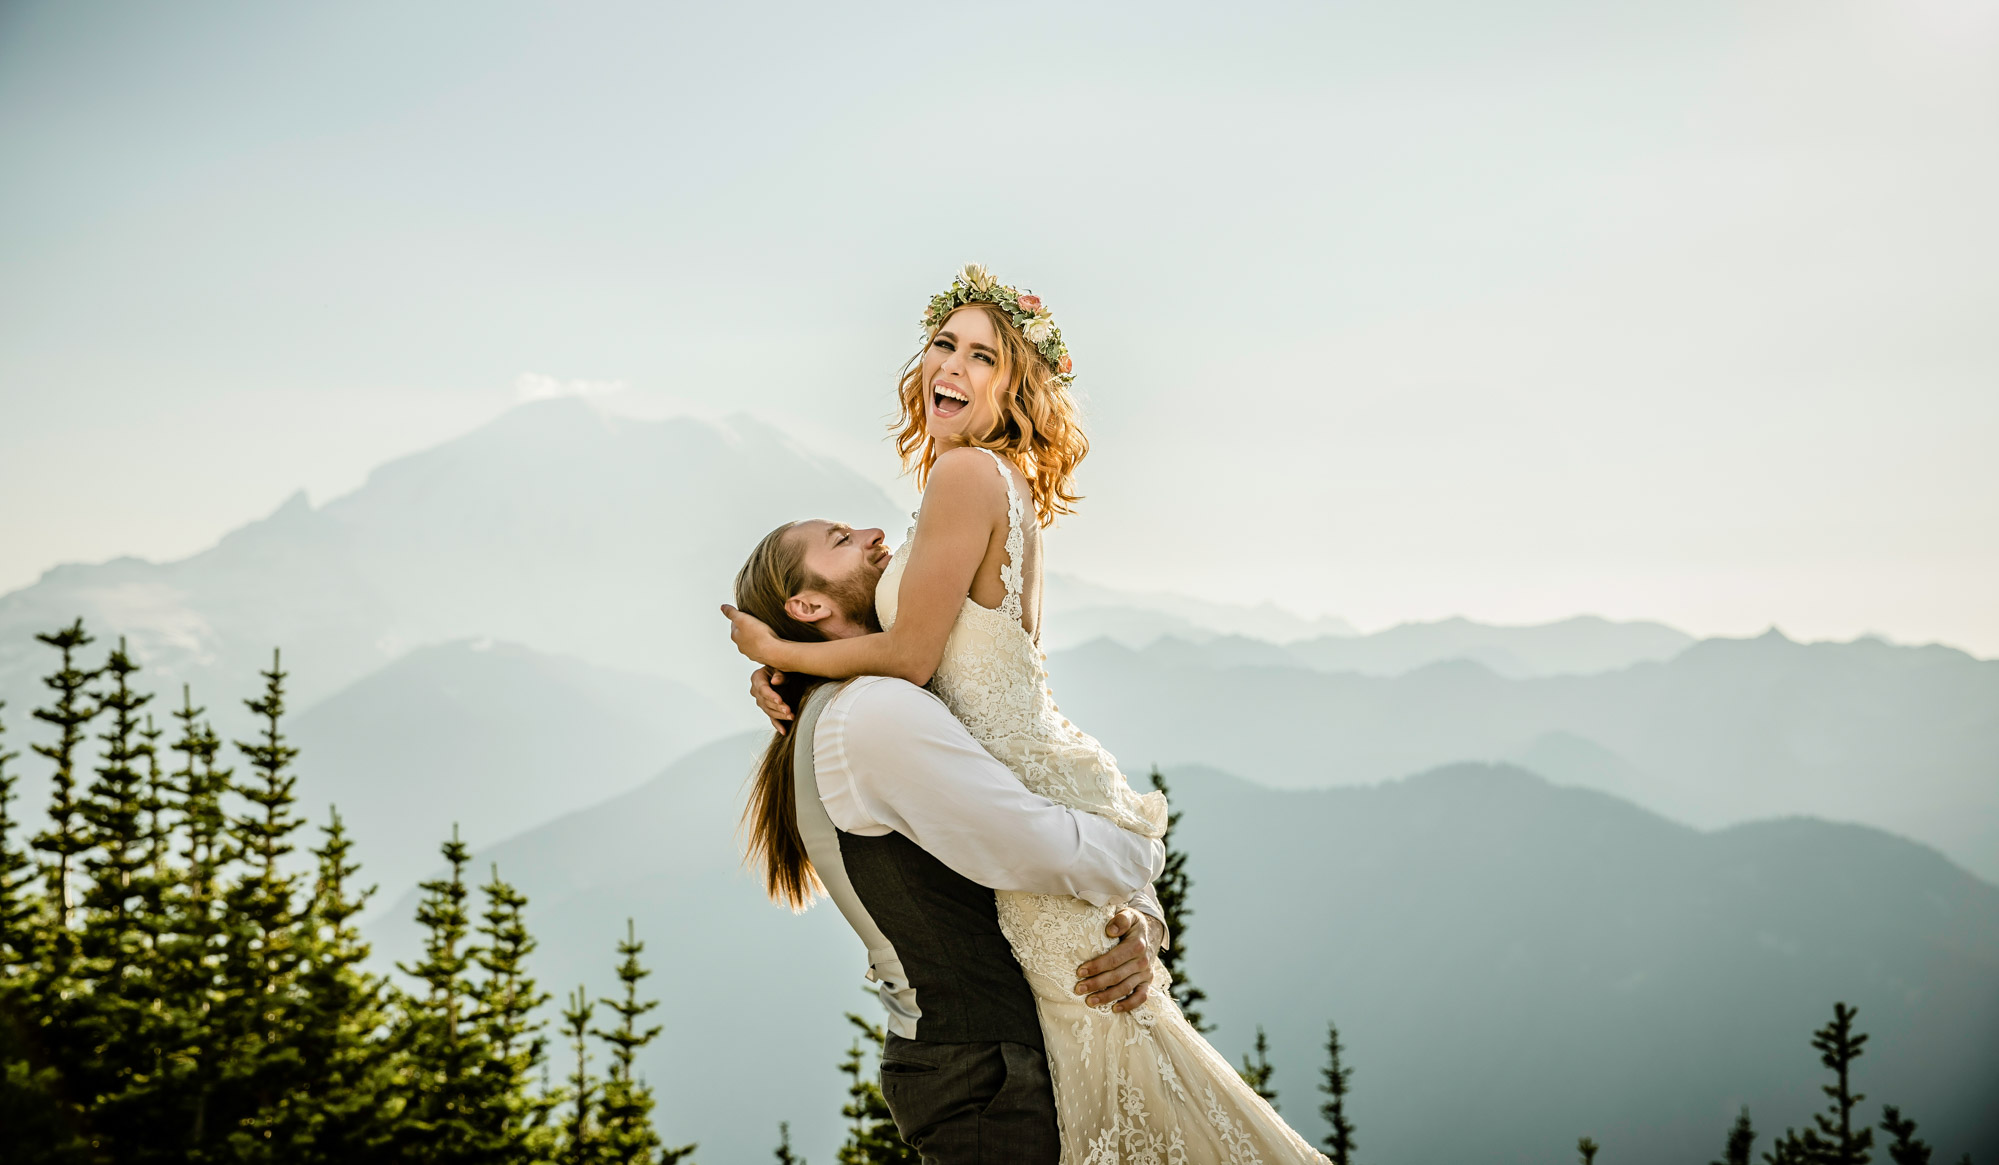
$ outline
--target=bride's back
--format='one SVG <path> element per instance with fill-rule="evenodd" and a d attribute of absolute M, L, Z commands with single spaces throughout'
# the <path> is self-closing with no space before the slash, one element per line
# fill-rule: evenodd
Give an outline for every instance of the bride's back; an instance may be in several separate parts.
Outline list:
<path fill-rule="evenodd" d="M 994 523 L 981 561 L 970 584 L 966 604 L 990 611 L 1019 610 L 1014 619 L 1032 642 L 1039 642 L 1044 585 L 1041 530 L 1021 500 L 1028 496 L 1029 481 L 1019 469 L 987 449 L 965 450 L 964 454 L 998 467 L 999 475 L 980 477 L 976 486 L 991 489 L 996 498 L 1004 491 L 1007 499 L 1006 519 Z M 901 604 L 904 572 L 910 560 L 919 527 L 912 525 L 876 588 L 876 612 L 884 630 L 894 624 Z M 1011 596 L 1009 575 L 1017 565 L 1017 604 Z M 911 516 L 920 521 L 921 512 Z"/>

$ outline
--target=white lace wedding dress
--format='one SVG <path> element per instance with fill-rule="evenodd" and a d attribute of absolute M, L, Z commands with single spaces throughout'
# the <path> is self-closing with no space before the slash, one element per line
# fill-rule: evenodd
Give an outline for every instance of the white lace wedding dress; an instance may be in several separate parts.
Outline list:
<path fill-rule="evenodd" d="M 1109 910 L 1066 896 L 999 892 L 999 922 L 1034 991 L 1049 1061 L 1061 1133 L 1062 1165 L 1184 1165 L 1325 1161 L 1270 1108 L 1188 1022 L 1171 999 L 1165 969 L 1154 962 L 1155 988 L 1144 1005 L 1126 1014 L 1088 1005 L 1073 992 L 1078 966 L 1104 952 Z M 1047 684 L 1042 655 L 1022 625 L 1023 506 L 1011 474 L 994 454 L 1008 492 L 1007 560 L 1001 571 L 1006 595 L 996 610 L 965 599 L 930 686 L 984 746 L 1039 794 L 1155 839 L 1164 833 L 1168 810 L 1162 793 L 1134 793 L 1112 757 L 1092 738 L 1061 717 Z M 882 627 L 892 626 L 914 529 L 877 584 L 876 603 Z"/>

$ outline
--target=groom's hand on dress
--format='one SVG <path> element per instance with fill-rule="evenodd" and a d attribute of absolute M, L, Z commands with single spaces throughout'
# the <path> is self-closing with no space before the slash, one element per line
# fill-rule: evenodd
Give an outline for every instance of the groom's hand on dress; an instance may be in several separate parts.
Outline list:
<path fill-rule="evenodd" d="M 775 689 L 783 680 L 785 674 L 766 666 L 758 669 L 751 677 L 750 692 L 760 711 L 765 715 L 777 733 L 784 734 L 788 731 L 790 721 L 794 720 L 794 713 Z"/>
<path fill-rule="evenodd" d="M 1086 1003 L 1092 1006 L 1111 1005 L 1114 1012 L 1127 1012 L 1141 1006 L 1148 998 L 1153 980 L 1152 959 L 1162 938 L 1154 919 L 1129 908 L 1119 908 L 1106 926 L 1106 936 L 1121 940 L 1105 954 L 1080 966 L 1075 993 L 1087 996 Z"/>

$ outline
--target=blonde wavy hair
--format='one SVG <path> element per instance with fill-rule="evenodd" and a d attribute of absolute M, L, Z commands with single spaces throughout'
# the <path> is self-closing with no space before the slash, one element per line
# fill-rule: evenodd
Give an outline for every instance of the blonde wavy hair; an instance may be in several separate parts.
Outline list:
<path fill-rule="evenodd" d="M 1082 496 L 1074 490 L 1074 472 L 1090 449 L 1075 399 L 1049 363 L 1001 308 L 985 301 L 962 305 L 950 314 L 979 310 L 989 318 L 1000 343 L 992 379 L 998 409 L 990 431 L 970 437 L 970 443 L 996 452 L 1018 465 L 1028 479 L 1039 524 L 1048 527 L 1060 516 L 1073 513 Z M 901 417 L 891 428 L 905 471 L 914 471 L 919 490 L 923 487 L 938 455 L 927 434 L 928 386 L 923 383 L 922 361 L 937 333 L 949 322 L 949 316 L 927 332 L 923 345 L 902 370 L 898 388 Z"/>

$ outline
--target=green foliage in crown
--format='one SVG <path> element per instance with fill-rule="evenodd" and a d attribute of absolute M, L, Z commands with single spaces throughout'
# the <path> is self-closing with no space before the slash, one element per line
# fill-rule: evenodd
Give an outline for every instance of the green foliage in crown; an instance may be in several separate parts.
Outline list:
<path fill-rule="evenodd" d="M 921 322 L 927 336 L 959 307 L 974 302 L 992 303 L 1000 307 L 1055 370 L 1058 378 L 1065 386 L 1073 381 L 1073 363 L 1060 331 L 1040 297 L 1000 283 L 980 264 L 967 264 L 954 279 L 949 289 L 932 298 Z"/>

